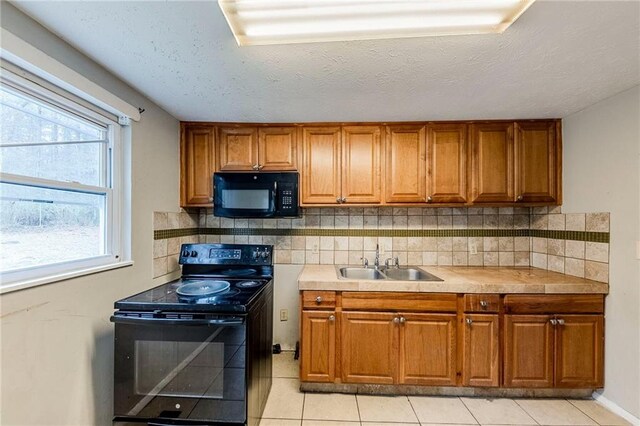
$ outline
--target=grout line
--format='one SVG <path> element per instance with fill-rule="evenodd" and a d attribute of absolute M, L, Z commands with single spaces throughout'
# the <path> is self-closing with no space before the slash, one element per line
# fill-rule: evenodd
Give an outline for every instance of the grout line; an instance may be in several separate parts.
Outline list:
<path fill-rule="evenodd" d="M 567 398 L 565 398 L 566 401 L 571 404 L 571 405 L 590 419 L 595 423 L 598 425 L 600 425 L 600 423 L 583 410 L 572 402 L 572 401 Z"/>
<path fill-rule="evenodd" d="M 359 421 L 362 422 L 362 417 L 360 413 L 360 410 L 358 400 L 358 396 L 357 392 L 354 396 L 356 403 L 356 409 L 357 407 Z"/>
<path fill-rule="evenodd" d="M 521 405 L 516 399 L 511 399 L 532 419 L 536 424 L 536 425 L 540 425 L 540 423 L 535 419 L 533 415 L 526 410 L 526 408 Z"/>
<path fill-rule="evenodd" d="M 462 399 L 461 397 L 457 397 L 457 398 L 463 405 L 475 420 L 477 425 L 481 425 L 479 421 L 468 406 L 465 403 Z"/>
<path fill-rule="evenodd" d="M 409 395 L 406 395 L 408 401 L 412 410 L 413 411 L 417 421 L 419 422 L 417 423 L 421 425 L 422 423 L 419 418 L 415 408 L 412 403 L 410 398 Z"/>

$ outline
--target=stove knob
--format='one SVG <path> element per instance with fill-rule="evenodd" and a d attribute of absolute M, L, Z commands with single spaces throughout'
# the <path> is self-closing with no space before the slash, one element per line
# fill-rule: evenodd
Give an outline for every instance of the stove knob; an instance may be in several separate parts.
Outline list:
<path fill-rule="evenodd" d="M 197 251 L 195 251 L 195 250 L 191 252 L 191 257 L 197 257 L 198 254 Z"/>
<path fill-rule="evenodd" d="M 267 258 L 268 254 L 265 250 L 264 252 L 261 252 L 261 257 L 263 258 Z"/>

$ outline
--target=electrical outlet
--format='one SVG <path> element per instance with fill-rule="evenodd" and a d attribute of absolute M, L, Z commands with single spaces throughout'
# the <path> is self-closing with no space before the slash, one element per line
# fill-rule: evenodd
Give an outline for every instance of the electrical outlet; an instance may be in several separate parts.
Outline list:
<path fill-rule="evenodd" d="M 469 247 L 469 251 L 471 255 L 476 255 L 477 253 L 477 246 L 476 242 L 472 242 Z"/>
<path fill-rule="evenodd" d="M 286 309 L 281 309 L 280 312 L 280 321 L 288 321 L 288 310 Z"/>
<path fill-rule="evenodd" d="M 317 254 L 319 253 L 318 246 L 317 244 L 314 244 L 312 248 L 312 252 L 313 254 Z"/>

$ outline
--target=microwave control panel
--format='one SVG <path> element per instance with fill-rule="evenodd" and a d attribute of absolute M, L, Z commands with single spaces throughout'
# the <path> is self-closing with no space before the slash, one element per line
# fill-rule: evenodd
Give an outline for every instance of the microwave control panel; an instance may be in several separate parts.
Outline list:
<path fill-rule="evenodd" d="M 298 205 L 298 197 L 296 185 L 289 183 L 281 183 L 280 185 L 278 197 L 278 204 L 277 209 L 282 213 L 286 213 L 293 212 L 297 213 Z"/>

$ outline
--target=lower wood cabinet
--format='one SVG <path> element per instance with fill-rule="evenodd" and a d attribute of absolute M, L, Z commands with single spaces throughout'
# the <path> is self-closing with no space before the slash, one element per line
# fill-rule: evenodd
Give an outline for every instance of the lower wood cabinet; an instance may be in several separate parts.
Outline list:
<path fill-rule="evenodd" d="M 463 349 L 462 382 L 463 386 L 495 387 L 499 385 L 500 360 L 499 353 L 500 346 L 499 341 L 499 316 L 495 314 L 488 315 L 482 314 L 465 314 L 463 324 Z"/>
<path fill-rule="evenodd" d="M 301 362 L 300 377 L 303 382 L 394 385 L 534 388 L 582 388 L 594 389 L 603 386 L 604 328 L 604 301 L 602 295 L 501 295 L 357 292 L 303 291 L 301 297 Z"/>
<path fill-rule="evenodd" d="M 302 316 L 301 367 L 300 375 L 302 381 L 325 382 L 334 382 L 335 378 L 336 356 L 336 322 L 335 311 L 310 311 L 304 310 Z"/>
<path fill-rule="evenodd" d="M 603 315 L 505 315 L 505 376 L 504 385 L 510 387 L 554 387 L 577 388 L 602 387 L 603 383 L 603 359 L 604 337 L 603 330 L 604 320 Z"/>

